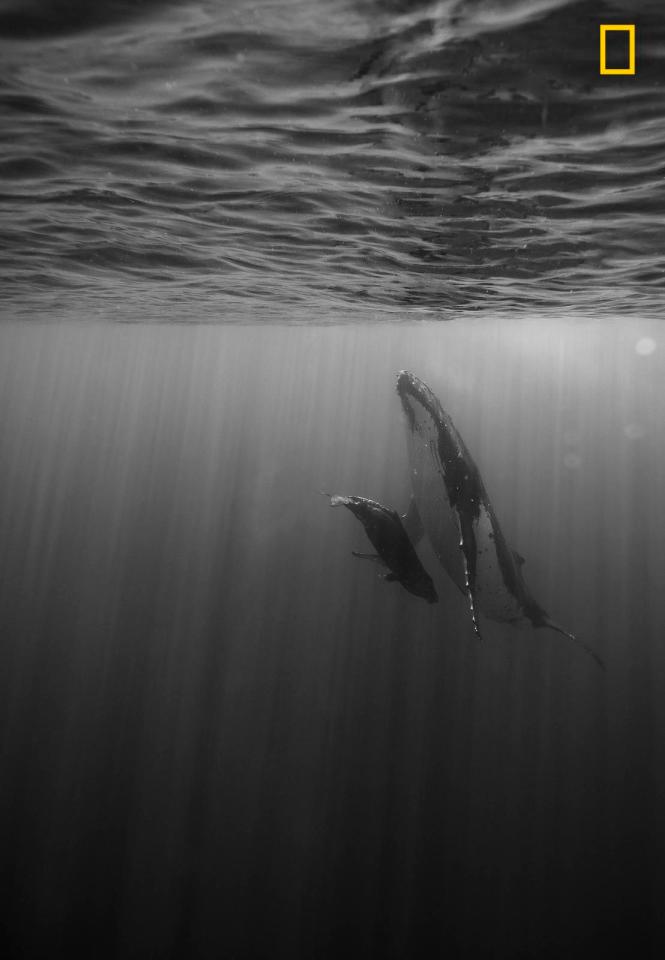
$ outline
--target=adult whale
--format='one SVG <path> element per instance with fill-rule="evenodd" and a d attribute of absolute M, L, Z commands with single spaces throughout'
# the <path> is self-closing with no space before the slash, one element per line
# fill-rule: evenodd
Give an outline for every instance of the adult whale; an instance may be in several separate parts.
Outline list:
<path fill-rule="evenodd" d="M 594 650 L 552 620 L 531 594 L 522 574 L 523 558 L 509 547 L 492 506 L 479 471 L 460 434 L 434 394 L 426 384 L 406 370 L 398 374 L 397 389 L 407 421 L 407 436 L 414 497 L 424 529 L 439 560 L 451 578 L 468 599 L 474 628 L 479 637 L 478 610 L 494 621 L 513 623 L 528 622 L 535 627 L 547 627 L 571 639 L 585 649 L 599 665 L 604 665 Z"/>
<path fill-rule="evenodd" d="M 376 561 L 389 570 L 385 577 L 386 581 L 398 581 L 409 592 L 426 600 L 430 603 L 435 603 L 438 599 L 432 579 L 424 568 L 408 537 L 397 512 L 374 500 L 362 497 L 324 494 L 330 498 L 331 506 L 345 505 L 363 525 L 370 541 L 376 550 L 377 554 L 363 554 L 352 552 L 355 557 Z"/>

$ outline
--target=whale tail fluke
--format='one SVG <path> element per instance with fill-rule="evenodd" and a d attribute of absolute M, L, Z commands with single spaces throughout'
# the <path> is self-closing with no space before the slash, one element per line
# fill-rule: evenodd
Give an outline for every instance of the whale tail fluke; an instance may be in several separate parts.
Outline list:
<path fill-rule="evenodd" d="M 548 617 L 543 617 L 540 626 L 548 628 L 567 637 L 590 655 L 601 669 L 607 670 L 604 662 L 592 647 L 573 634 L 566 630 Z"/>

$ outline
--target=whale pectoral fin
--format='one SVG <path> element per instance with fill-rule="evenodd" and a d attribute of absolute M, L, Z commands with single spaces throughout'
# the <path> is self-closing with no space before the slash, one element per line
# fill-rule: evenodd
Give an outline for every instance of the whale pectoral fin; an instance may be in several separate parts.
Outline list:
<path fill-rule="evenodd" d="M 519 554 L 516 550 L 513 549 L 512 552 L 513 557 L 516 562 L 518 566 L 522 566 L 525 562 L 525 558 Z"/>
<path fill-rule="evenodd" d="M 379 555 L 375 554 L 368 554 L 352 551 L 352 555 L 357 558 L 367 560 L 378 564 L 381 566 L 385 566 L 384 562 Z"/>
<path fill-rule="evenodd" d="M 465 578 L 465 591 L 470 611 L 473 628 L 478 639 L 482 640 L 479 624 L 477 619 L 474 600 L 475 596 L 476 564 L 476 550 L 475 537 L 473 533 L 472 521 L 460 510 L 456 508 L 456 512 L 460 539 L 459 546 L 462 553 Z"/>

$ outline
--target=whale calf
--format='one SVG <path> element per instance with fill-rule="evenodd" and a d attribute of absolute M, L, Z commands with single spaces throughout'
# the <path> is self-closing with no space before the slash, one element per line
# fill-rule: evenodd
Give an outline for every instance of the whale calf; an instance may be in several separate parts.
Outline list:
<path fill-rule="evenodd" d="M 551 619 L 530 593 L 522 574 L 523 558 L 509 547 L 496 516 L 479 471 L 460 434 L 434 394 L 426 384 L 407 371 L 398 373 L 397 389 L 407 421 L 407 437 L 414 500 L 425 531 L 439 560 L 451 578 L 467 598 L 475 632 L 479 636 L 478 610 L 492 620 L 516 624 L 527 622 L 536 627 L 547 627 L 571 639 L 587 651 L 600 666 L 605 666 L 595 651 Z"/>
<path fill-rule="evenodd" d="M 423 566 L 406 532 L 397 512 L 374 500 L 362 497 L 324 494 L 330 498 L 331 506 L 346 506 L 362 524 L 369 539 L 377 552 L 376 554 L 363 554 L 352 552 L 356 557 L 375 561 L 386 567 L 389 571 L 385 576 L 386 581 L 397 581 L 409 592 L 424 599 L 429 603 L 437 603 L 438 597 L 432 580 Z"/>

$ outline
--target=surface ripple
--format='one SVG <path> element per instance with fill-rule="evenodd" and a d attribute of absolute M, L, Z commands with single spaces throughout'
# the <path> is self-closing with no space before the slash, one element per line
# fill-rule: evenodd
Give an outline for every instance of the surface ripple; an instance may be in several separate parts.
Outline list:
<path fill-rule="evenodd" d="M 334 321 L 490 312 L 661 316 L 665 283 L 665 103 L 664 94 L 665 18 L 661 3 L 488 0 L 476 3 L 271 0 L 232 3 L 102 3 L 92 13 L 79 4 L 0 4 L 0 115 L 5 136 L 0 155 L 0 261 L 3 316 L 78 310 L 83 316 L 166 321 Z M 598 75 L 598 25 L 635 21 L 638 41 L 636 77 Z"/>

